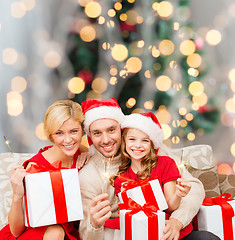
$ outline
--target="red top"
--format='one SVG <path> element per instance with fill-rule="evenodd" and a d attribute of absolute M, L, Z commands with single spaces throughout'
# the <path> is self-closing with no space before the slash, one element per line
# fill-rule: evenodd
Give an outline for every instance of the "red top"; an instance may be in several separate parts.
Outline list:
<path fill-rule="evenodd" d="M 27 227 L 23 233 L 18 237 L 17 240 L 27 240 L 31 239 L 38 240 L 42 240 L 45 232 L 48 226 L 43 226 L 41 227 L 34 227 L 36 228 Z M 53 146 L 49 146 L 47 147 L 42 148 L 44 149 L 40 149 L 38 153 L 30 159 L 24 162 L 23 165 L 26 169 L 27 164 L 30 162 L 34 162 L 38 164 L 39 165 L 47 167 L 51 164 L 43 157 L 42 152 Z M 77 230 L 74 226 L 74 222 L 68 222 L 70 223 L 61 224 L 61 225 L 64 229 L 66 235 L 65 239 L 68 240 L 79 240 L 79 235 Z M 0 232 L 0 239 L 3 240 L 16 240 L 16 239 L 12 234 L 11 234 L 9 225 L 8 223 Z M 75 168 L 76 166 L 76 162 L 77 158 L 80 154 L 80 150 L 78 148 L 78 150 L 74 156 L 74 160 L 73 164 L 71 168 Z"/>
<path fill-rule="evenodd" d="M 156 166 L 152 169 L 151 176 L 152 179 L 158 179 L 163 191 L 163 185 L 168 182 L 171 181 L 178 179 L 180 175 L 178 168 L 174 160 L 171 158 L 167 156 L 158 156 L 158 161 Z M 137 181 L 139 181 L 138 177 L 137 179 L 137 174 L 133 172 L 133 171 L 130 166 L 126 172 L 122 174 L 124 176 L 130 179 Z M 190 224 L 180 231 L 180 235 L 179 239 L 181 239 L 188 235 L 192 230 L 193 229 L 192 224 L 191 222 Z M 121 183 L 122 183 L 118 177 L 114 181 L 115 193 L 117 194 L 120 192 L 121 188 Z M 115 225 L 118 229 L 119 221 L 117 224 L 117 220 L 113 220 L 111 219 L 107 221 L 106 220 L 105 227 L 116 228 L 112 226 Z M 170 215 L 166 213 L 166 219 L 169 219 Z"/>

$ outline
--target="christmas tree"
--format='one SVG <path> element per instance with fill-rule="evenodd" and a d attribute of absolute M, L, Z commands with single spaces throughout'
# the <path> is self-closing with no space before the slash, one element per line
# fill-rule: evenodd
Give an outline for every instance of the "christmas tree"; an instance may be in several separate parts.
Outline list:
<path fill-rule="evenodd" d="M 74 71 L 74 78 L 70 80 L 70 98 L 80 103 L 87 98 L 98 98 L 115 97 L 126 115 L 135 112 L 153 111 L 161 122 L 166 138 L 174 144 L 178 144 L 182 140 L 193 141 L 197 135 L 213 132 L 219 119 L 219 112 L 214 98 L 208 97 L 205 81 L 209 74 L 210 67 L 206 61 L 205 54 L 203 49 L 204 41 L 195 31 L 193 24 L 190 20 L 190 0 L 169 1 L 124 0 L 120 1 L 105 1 L 99 2 L 81 1 L 77 11 L 71 31 L 68 37 L 68 43 L 67 52 Z"/>

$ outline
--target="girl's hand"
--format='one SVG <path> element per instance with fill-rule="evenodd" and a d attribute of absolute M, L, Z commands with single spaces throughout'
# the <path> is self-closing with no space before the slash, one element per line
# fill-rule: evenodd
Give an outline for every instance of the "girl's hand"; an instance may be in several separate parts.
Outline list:
<path fill-rule="evenodd" d="M 24 194 L 24 188 L 23 181 L 24 177 L 28 174 L 24 168 L 25 167 L 21 166 L 18 165 L 13 167 L 10 175 L 10 179 L 13 191 L 13 197 L 17 199 L 23 198 Z"/>
<path fill-rule="evenodd" d="M 180 197 L 185 197 L 187 195 L 191 188 L 191 184 L 189 182 L 185 181 L 180 178 L 178 180 L 177 178 L 176 185 L 176 195 L 178 195 Z"/>
<path fill-rule="evenodd" d="M 77 169 L 81 169 L 84 165 L 88 163 L 90 159 L 90 155 L 89 152 L 82 152 L 78 157 L 77 159 L 76 166 Z"/>

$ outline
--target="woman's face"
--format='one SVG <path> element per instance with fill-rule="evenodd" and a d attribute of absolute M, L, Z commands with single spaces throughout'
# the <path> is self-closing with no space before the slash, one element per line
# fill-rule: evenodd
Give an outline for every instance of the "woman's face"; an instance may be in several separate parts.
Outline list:
<path fill-rule="evenodd" d="M 70 118 L 62 124 L 60 128 L 54 133 L 51 136 L 54 142 L 55 146 L 59 148 L 65 155 L 69 156 L 73 156 L 79 148 L 82 138 L 83 131 L 80 123 L 71 118 Z"/>
<path fill-rule="evenodd" d="M 126 151 L 130 156 L 132 161 L 137 160 L 135 161 L 139 161 L 149 153 L 151 148 L 151 141 L 148 136 L 148 135 L 138 129 L 130 128 L 127 132 L 125 137 L 126 147 Z"/>

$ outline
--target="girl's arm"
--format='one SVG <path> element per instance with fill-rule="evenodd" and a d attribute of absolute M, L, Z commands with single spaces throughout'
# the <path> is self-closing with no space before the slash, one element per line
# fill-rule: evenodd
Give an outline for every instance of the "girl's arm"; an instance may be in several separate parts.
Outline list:
<path fill-rule="evenodd" d="M 164 193 L 168 206 L 168 211 L 171 212 L 178 208 L 180 204 L 181 200 L 181 198 L 186 196 L 190 190 L 191 188 L 191 186 L 189 182 L 184 181 L 181 179 L 177 179 L 177 181 L 171 181 L 164 184 Z"/>
<path fill-rule="evenodd" d="M 25 169 L 21 166 L 15 166 L 12 170 L 10 177 L 10 179 L 13 191 L 13 195 L 11 207 L 8 217 L 8 220 L 11 232 L 15 237 L 17 237 L 22 234 L 25 229 L 24 213 L 23 206 L 23 201 L 24 191 L 23 180 L 26 175 L 27 174 Z"/>

